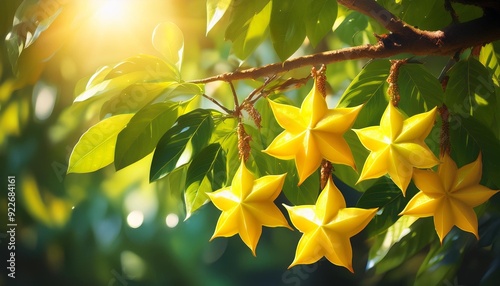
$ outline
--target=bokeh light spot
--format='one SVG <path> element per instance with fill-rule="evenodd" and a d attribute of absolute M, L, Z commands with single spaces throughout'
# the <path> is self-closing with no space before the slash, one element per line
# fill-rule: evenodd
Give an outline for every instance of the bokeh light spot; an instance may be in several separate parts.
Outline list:
<path fill-rule="evenodd" d="M 173 213 L 171 213 L 167 215 L 166 220 L 166 224 L 169 228 L 173 228 L 176 227 L 179 221 L 179 217 L 175 214 Z"/>
<path fill-rule="evenodd" d="M 127 217 L 127 224 L 132 228 L 136 228 L 140 227 L 143 223 L 144 219 L 144 215 L 141 211 L 137 211 L 137 210 L 129 213 Z"/>

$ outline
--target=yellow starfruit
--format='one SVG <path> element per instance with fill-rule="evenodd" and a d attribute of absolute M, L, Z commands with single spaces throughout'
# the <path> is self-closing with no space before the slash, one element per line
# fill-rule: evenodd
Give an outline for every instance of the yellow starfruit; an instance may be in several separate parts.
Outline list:
<path fill-rule="evenodd" d="M 434 172 L 430 170 L 415 170 L 413 176 L 414 183 L 420 191 L 409 202 L 400 215 L 406 215 L 418 217 L 424 217 L 433 216 L 434 220 L 435 228 L 441 242 L 454 225 L 463 230 L 472 233 L 479 239 L 477 217 L 473 208 L 485 202 L 500 190 L 492 190 L 479 184 L 482 176 L 482 168 L 481 155 L 473 162 L 458 169 L 456 164 L 449 155 L 445 155 L 442 159 L 442 164 L 438 166 L 438 171 Z"/>
<path fill-rule="evenodd" d="M 342 108 L 328 109 L 326 101 L 319 90 L 315 81 L 313 88 L 305 98 L 300 109 L 294 106 L 276 103 L 269 100 L 273 113 L 279 125 L 285 130 L 275 138 L 264 152 L 279 159 L 287 160 L 294 159 L 299 177 L 299 185 L 319 167 L 323 158 L 333 163 L 348 165 L 355 168 L 355 164 L 352 153 L 349 146 L 342 135 L 351 128 L 362 106 L 350 108 Z"/>
<path fill-rule="evenodd" d="M 416 115 L 406 119 L 403 116 L 393 105 L 389 103 L 380 121 L 380 126 L 373 126 L 361 129 L 354 130 L 364 147 L 371 151 L 364 165 L 360 176 L 358 182 L 368 179 L 380 177 L 386 174 L 389 174 L 394 183 L 401 189 L 404 195 L 411 179 L 414 167 L 419 168 L 430 168 L 438 164 L 438 160 L 429 148 L 424 141 L 432 129 L 435 120 L 436 112 L 436 108 L 424 113 Z"/>
<path fill-rule="evenodd" d="M 285 205 L 288 211 L 293 225 L 303 234 L 298 243 L 294 260 L 289 268 L 299 264 L 310 264 L 315 262 L 324 256 L 332 263 L 344 267 L 353 272 L 352 263 L 352 250 L 350 238 L 364 229 L 376 213 L 377 209 L 346 208 L 345 201 L 341 193 L 330 178 L 320 194 L 315 205 L 307 205 L 291 207 Z"/>
<path fill-rule="evenodd" d="M 277 206 L 273 202 L 277 197 L 281 191 L 286 174 L 280 175 L 270 175 L 255 179 L 253 175 L 246 167 L 243 160 L 232 181 L 232 185 L 207 194 L 215 206 L 222 211 L 217 223 L 216 228 L 211 240 L 217 237 L 229 237 L 238 233 L 242 240 L 251 250 L 254 256 L 256 255 L 256 247 L 262 232 L 262 226 L 273 227 L 284 227 L 291 228 L 284 216 Z"/>

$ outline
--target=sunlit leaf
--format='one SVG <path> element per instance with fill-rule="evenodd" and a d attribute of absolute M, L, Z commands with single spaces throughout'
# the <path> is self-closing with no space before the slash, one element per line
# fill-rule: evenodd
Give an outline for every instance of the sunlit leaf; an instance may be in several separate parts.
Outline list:
<path fill-rule="evenodd" d="M 159 98 L 164 101 L 166 100 L 170 100 L 177 97 L 182 96 L 188 96 L 192 98 L 191 96 L 196 95 L 202 95 L 204 92 L 204 85 L 184 82 L 180 83 L 174 83 L 173 85 L 169 85 Z"/>
<path fill-rule="evenodd" d="M 369 269 L 376 265 L 380 260 L 382 260 L 394 244 L 396 243 L 410 231 L 410 225 L 414 223 L 418 218 L 407 216 L 402 216 L 384 232 L 380 234 L 375 237 L 375 241 L 371 248 L 368 256 L 367 269 Z"/>
<path fill-rule="evenodd" d="M 129 86 L 122 90 L 118 95 L 114 96 L 103 104 L 100 111 L 101 118 L 111 115 L 136 112 L 152 102 L 158 97 L 167 89 L 177 83 L 171 82 L 162 82 L 158 83 L 136 83 Z"/>
<path fill-rule="evenodd" d="M 343 94 L 337 106 L 340 107 L 351 107 L 366 103 L 358 116 L 358 122 L 364 110 L 378 110 L 376 114 L 371 113 L 371 117 L 377 117 L 372 120 L 373 123 L 378 123 L 381 116 L 387 106 L 388 100 L 384 96 L 386 80 L 389 75 L 389 71 L 391 67 L 391 63 L 387 60 L 373 60 L 367 64 L 359 74 L 352 81 Z M 365 117 L 370 118 L 369 113 Z M 370 107 L 373 103 L 375 106 Z M 362 126 L 366 127 L 368 124 Z"/>
<path fill-rule="evenodd" d="M 272 2 L 268 0 L 257 0 L 255 1 L 239 1 L 237 6 L 236 4 L 232 10 L 230 23 L 226 31 L 225 36 L 233 42 L 233 48 L 235 55 L 242 59 L 246 59 L 264 40 L 267 35 L 268 28 L 271 16 Z"/>
<path fill-rule="evenodd" d="M 393 13 L 404 21 L 412 25 L 417 26 L 422 29 L 428 29 L 433 30 L 441 28 L 452 22 L 451 19 L 450 13 L 445 10 L 444 0 L 422 0 L 417 2 L 410 0 L 399 0 L 397 4 L 392 0 L 379 0 L 380 4 L 387 8 L 391 12 Z"/>
<path fill-rule="evenodd" d="M 337 13 L 338 7 L 337 1 L 333 0 L 323 0 L 317 1 L 317 0 L 310 3 L 309 10 L 305 18 L 307 36 L 310 40 L 314 48 L 330 30 L 331 31 L 333 25 L 337 17 Z"/>
<path fill-rule="evenodd" d="M 214 143 L 205 148 L 193 158 L 193 160 L 189 166 L 186 177 L 186 189 L 184 197 L 186 208 L 186 219 L 190 217 L 195 211 L 203 205 L 208 202 L 207 192 L 211 192 L 222 187 L 226 180 L 226 172 L 225 168 L 226 162 L 225 155 L 220 144 Z"/>
<path fill-rule="evenodd" d="M 172 103 L 158 103 L 146 107 L 135 114 L 124 129 L 118 134 L 115 151 L 115 157 L 114 164 L 117 171 L 133 163 L 147 155 L 153 151 L 161 137 L 170 129 L 176 120 L 179 114 L 179 105 Z"/>
<path fill-rule="evenodd" d="M 271 36 L 274 48 L 281 60 L 285 60 L 293 54 L 302 44 L 306 35 L 306 28 L 304 20 L 305 15 L 303 13 L 306 9 L 310 1 L 299 1 L 275 0 L 271 3 L 273 4 L 271 17 L 270 28 Z"/>
<path fill-rule="evenodd" d="M 85 90 L 90 89 L 96 85 L 103 82 L 111 71 L 113 70 L 113 68 L 109 66 L 105 66 L 100 68 L 89 78 L 87 84 L 86 82 L 85 89 L 81 91 L 83 92 Z"/>
<path fill-rule="evenodd" d="M 222 119 L 218 122 L 215 123 L 216 126 L 212 135 L 211 142 L 219 143 L 224 152 L 226 160 L 226 176 L 227 180 L 226 183 L 230 182 L 238 168 L 240 163 L 238 145 L 238 137 L 236 131 L 237 124 L 237 120 L 233 118 L 229 118 L 225 119 Z"/>
<path fill-rule="evenodd" d="M 401 97 L 398 105 L 409 117 L 431 109 L 442 104 L 444 95 L 441 85 L 437 79 L 431 74 L 420 64 L 410 64 L 404 64 L 399 68 L 398 81 L 399 92 Z"/>
<path fill-rule="evenodd" d="M 355 38 L 359 32 L 364 31 L 368 26 L 368 18 L 364 15 L 358 12 L 354 11 L 349 14 L 337 28 L 334 33 L 345 43 L 351 45 L 356 44 L 360 44 L 355 42 Z"/>
<path fill-rule="evenodd" d="M 154 82 L 167 81 L 173 81 L 180 82 L 180 76 L 179 69 L 173 64 L 153 55 L 139 54 L 125 59 L 125 60 L 115 65 L 105 78 L 105 80 L 110 79 L 128 73 L 136 71 L 144 71 L 148 72 L 148 77 L 144 79 Z"/>
<path fill-rule="evenodd" d="M 469 144 L 477 145 L 480 149 L 482 154 L 483 168 L 483 177 L 485 180 L 486 184 L 494 189 L 500 189 L 500 176 L 498 176 L 498 162 L 500 162 L 500 144 L 500 140 L 493 134 L 492 130 L 473 117 L 460 119 L 459 126 L 455 128 L 463 127 L 470 137 L 466 140 L 474 139 L 474 143 L 470 142 Z M 466 152 L 469 150 L 452 150 L 455 152 Z M 470 152 L 466 155 L 472 156 L 473 153 Z M 456 139 L 451 141 L 455 144 Z"/>
<path fill-rule="evenodd" d="M 144 71 L 137 71 L 120 76 L 112 79 L 106 80 L 96 85 L 91 88 L 86 90 L 75 98 L 75 102 L 80 102 L 85 101 L 97 96 L 109 98 L 113 96 L 118 95 L 121 91 L 129 86 L 133 83 L 138 82 L 148 75 L 148 73 Z"/>
<path fill-rule="evenodd" d="M 397 267 L 420 251 L 432 241 L 437 239 L 437 236 L 433 227 L 432 219 L 419 219 L 410 226 L 410 231 L 391 247 L 383 259 L 378 262 L 375 267 L 377 274 L 384 273 Z"/>
<path fill-rule="evenodd" d="M 93 126 L 83 134 L 73 149 L 69 160 L 68 173 L 83 173 L 96 171 L 112 163 L 114 159 L 114 151 L 117 138 L 119 133 L 126 125 L 132 117 L 132 114 L 125 114 L 121 115 L 117 115 L 103 120 Z"/>
<path fill-rule="evenodd" d="M 123 90 L 135 84 L 166 82 L 176 82 L 180 80 L 180 76 L 178 70 L 170 64 L 154 56 L 142 55 L 127 58 L 125 61 L 119 63 L 109 70 L 106 68 L 98 70 L 96 75 L 92 76 L 84 91 L 77 96 L 74 101 L 78 102 L 97 99 L 106 100 L 114 96 L 121 94 Z"/>
<path fill-rule="evenodd" d="M 184 37 L 182 31 L 173 23 L 169 22 L 165 22 L 156 26 L 156 27 L 153 33 L 153 45 L 157 51 L 159 51 L 165 58 L 168 62 L 174 64 L 179 71 L 181 69 L 183 53 L 184 51 Z"/>
<path fill-rule="evenodd" d="M 224 15 L 231 5 L 232 4 L 232 0 L 207 0 L 206 9 L 207 7 L 207 24 L 206 31 L 207 35 L 208 33 L 219 21 Z"/>
<path fill-rule="evenodd" d="M 38 79 L 46 65 L 46 62 L 56 54 L 69 38 L 79 19 L 89 14 L 88 10 L 79 9 L 80 1 L 72 1 L 47 3 L 43 1 L 23 1 L 16 12 L 12 29 L 7 35 L 5 39 L 7 50 L 19 87 L 29 84 L 34 84 Z"/>
<path fill-rule="evenodd" d="M 212 115 L 210 110 L 197 109 L 187 114 L 180 116 L 174 126 L 164 134 L 158 143 L 152 161 L 150 175 L 150 181 L 156 180 L 162 177 L 178 167 L 190 161 L 202 148 L 206 146 L 213 128 L 213 122 Z"/>
<path fill-rule="evenodd" d="M 463 118 L 467 118 L 471 116 L 486 126 L 491 126 L 495 133 L 495 136 L 498 136 L 499 124 L 498 116 L 495 111 L 497 107 L 496 91 L 489 70 L 473 57 L 459 62 L 453 66 L 449 73 L 449 80 L 446 88 L 445 97 L 445 103 L 451 112 Z"/>
<path fill-rule="evenodd" d="M 500 84 L 500 67 L 499 56 L 496 52 L 494 48 L 493 44 L 490 43 L 482 47 L 479 58 L 479 61 L 484 65 L 492 70 L 497 85 Z"/>

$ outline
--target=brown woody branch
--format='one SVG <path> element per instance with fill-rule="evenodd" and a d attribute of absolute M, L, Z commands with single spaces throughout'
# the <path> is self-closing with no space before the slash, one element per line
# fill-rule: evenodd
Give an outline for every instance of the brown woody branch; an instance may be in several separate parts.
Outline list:
<path fill-rule="evenodd" d="M 364 45 L 319 53 L 296 58 L 279 63 L 222 74 L 208 78 L 190 81 L 194 83 L 205 83 L 217 81 L 228 81 L 264 77 L 282 73 L 305 66 L 317 66 L 323 64 L 329 64 L 341 61 L 360 59 L 385 58 L 404 53 L 408 53 L 416 55 L 450 55 L 467 48 L 485 44 L 500 39 L 500 12 L 486 13 L 480 18 L 464 23 L 453 24 L 441 30 L 433 31 L 421 30 L 405 23 L 374 1 L 370 0 L 337 0 L 343 5 L 349 8 L 360 12 L 371 17 L 380 23 L 392 33 L 380 36 L 378 42 L 373 45 Z M 472 2 L 464 0 L 453 0 L 457 2 Z"/>

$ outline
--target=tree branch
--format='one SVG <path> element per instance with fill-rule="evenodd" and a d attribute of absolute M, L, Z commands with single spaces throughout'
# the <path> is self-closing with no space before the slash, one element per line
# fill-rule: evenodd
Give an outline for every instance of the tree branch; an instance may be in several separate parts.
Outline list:
<path fill-rule="evenodd" d="M 346 48 L 309 55 L 288 60 L 281 63 L 276 63 L 260 67 L 237 71 L 197 80 L 190 81 L 194 83 L 205 83 L 217 81 L 228 81 L 263 77 L 282 73 L 305 66 L 315 66 L 348 60 L 380 58 L 385 58 L 404 53 L 410 53 L 416 55 L 450 55 L 467 48 L 485 44 L 500 39 L 500 12 L 486 13 L 480 18 L 464 23 L 453 24 L 441 30 L 433 31 L 421 30 L 411 26 L 398 19 L 391 13 L 374 1 L 370 0 L 338 0 L 338 2 L 347 7 L 358 11 L 373 18 L 393 33 L 379 37 L 379 42 L 373 45 L 364 45 Z"/>
<path fill-rule="evenodd" d="M 404 30 L 406 25 L 403 21 L 399 20 L 396 16 L 382 6 L 376 2 L 372 0 L 337 0 L 337 2 L 349 9 L 355 10 L 363 14 L 372 18 L 388 30 L 392 32 L 400 32 Z"/>

